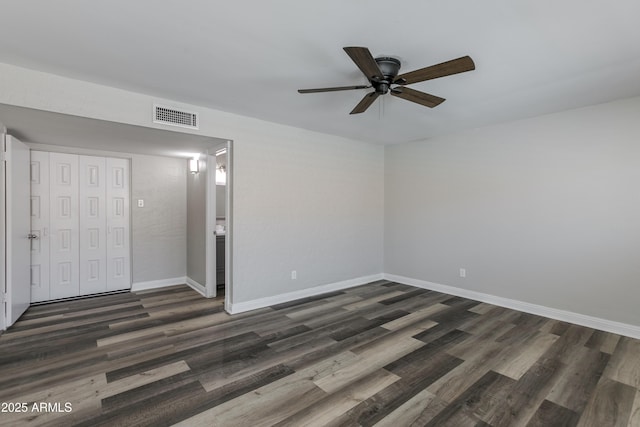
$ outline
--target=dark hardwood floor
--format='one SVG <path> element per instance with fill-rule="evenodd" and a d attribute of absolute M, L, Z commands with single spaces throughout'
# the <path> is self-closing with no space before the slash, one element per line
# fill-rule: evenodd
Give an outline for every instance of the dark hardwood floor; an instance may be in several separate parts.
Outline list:
<path fill-rule="evenodd" d="M 640 426 L 640 341 L 458 297 L 384 281 L 229 317 L 223 310 L 221 300 L 206 300 L 186 286 L 136 293 L 128 293 L 33 307 L 0 338 L 0 425 L 103 426 L 161 425 L 206 426 L 456 426 Z"/>

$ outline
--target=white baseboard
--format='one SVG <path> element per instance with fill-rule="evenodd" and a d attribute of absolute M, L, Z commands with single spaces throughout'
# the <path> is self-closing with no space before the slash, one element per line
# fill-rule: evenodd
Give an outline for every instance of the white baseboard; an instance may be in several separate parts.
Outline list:
<path fill-rule="evenodd" d="M 455 287 L 412 278 L 385 273 L 383 276 L 386 280 L 462 297 L 545 317 L 563 321 L 600 330 L 630 337 L 640 339 L 640 326 L 632 325 L 600 318 L 568 311 L 501 297 Z"/>
<path fill-rule="evenodd" d="M 349 288 L 362 285 L 379 280 L 383 280 L 383 273 L 374 275 L 361 277 L 357 278 L 310 288 L 257 299 L 243 302 L 228 304 L 226 311 L 231 314 L 235 314 L 266 307 L 291 301 Z"/>
<path fill-rule="evenodd" d="M 135 292 L 144 290 L 160 288 L 182 284 L 187 283 L 187 277 L 178 277 L 176 278 L 172 278 L 141 282 L 133 283 L 131 289 L 132 292 Z"/>
<path fill-rule="evenodd" d="M 186 279 L 186 284 L 188 285 L 203 296 L 207 297 L 206 296 L 206 289 L 203 285 L 187 276 Z"/>
<path fill-rule="evenodd" d="M 309 297 L 362 285 L 382 279 L 430 290 L 471 299 L 549 318 L 568 322 L 633 338 L 640 339 L 640 326 L 633 325 L 554 308 L 544 306 L 451 286 L 408 277 L 384 273 L 361 277 L 301 290 L 243 302 L 225 304 L 226 311 L 231 314 L 235 314 Z M 204 296 L 206 296 L 206 290 L 203 285 L 187 277 L 179 277 L 166 279 L 133 283 L 131 292 L 160 288 L 182 284 L 186 284 Z"/>

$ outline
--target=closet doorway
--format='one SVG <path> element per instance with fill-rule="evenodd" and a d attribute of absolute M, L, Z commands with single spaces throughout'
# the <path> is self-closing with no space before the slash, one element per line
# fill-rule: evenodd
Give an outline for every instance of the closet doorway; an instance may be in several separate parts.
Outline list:
<path fill-rule="evenodd" d="M 31 302 L 39 302 L 130 289 L 131 285 L 130 229 L 130 168 L 128 159 L 60 153 L 32 150 L 31 155 L 31 290 Z"/>

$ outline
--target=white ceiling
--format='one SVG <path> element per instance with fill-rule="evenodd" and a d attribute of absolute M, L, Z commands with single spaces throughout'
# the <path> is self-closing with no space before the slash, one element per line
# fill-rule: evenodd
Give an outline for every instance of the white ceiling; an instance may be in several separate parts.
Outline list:
<path fill-rule="evenodd" d="M 640 95 L 640 0 L 525 0 L 519 1 L 497 0 L 406 0 L 398 3 L 376 0 L 321 0 L 220 1 L 214 0 L 150 1 L 16 0 L 3 2 L 0 32 L 0 61 L 25 67 L 308 129 L 378 143 L 403 142 L 474 127 Z M 366 92 L 358 91 L 300 95 L 296 90 L 300 88 L 365 84 L 365 79 L 343 50 L 342 46 L 367 46 L 375 56 L 385 54 L 401 58 L 405 72 L 469 54 L 477 64 L 475 71 L 416 84 L 410 87 L 447 98 L 441 106 L 431 109 L 386 95 L 361 116 L 348 114 Z"/>

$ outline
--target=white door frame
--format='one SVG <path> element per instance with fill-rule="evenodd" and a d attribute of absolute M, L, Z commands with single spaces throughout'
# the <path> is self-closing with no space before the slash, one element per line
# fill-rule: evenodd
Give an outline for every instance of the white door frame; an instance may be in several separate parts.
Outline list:
<path fill-rule="evenodd" d="M 205 213 L 206 217 L 205 266 L 205 297 L 212 298 L 217 296 L 216 269 L 216 238 L 215 234 L 216 214 L 216 192 L 215 167 L 216 163 L 215 154 L 215 149 L 213 153 L 207 152 L 206 159 L 207 170 Z"/>
<path fill-rule="evenodd" d="M 5 301 L 6 289 L 6 263 L 5 244 L 3 243 L 0 246 L 0 331 L 6 330 L 6 325 L 5 321 L 6 317 Z M 5 185 L 5 158 L 4 158 L 6 127 L 0 123 L 0 187 L 4 193 Z M 5 196 L 3 195 L 0 199 L 0 241 L 2 242 L 6 242 L 5 228 L 6 226 L 5 209 Z"/>
<path fill-rule="evenodd" d="M 225 307 L 228 307 L 231 300 L 232 286 L 232 265 L 231 261 L 232 255 L 232 208 L 231 204 L 232 198 L 232 141 L 227 141 L 207 151 L 206 215 L 206 297 L 215 297 L 217 294 L 216 283 L 216 237 L 215 233 L 216 217 L 216 179 L 215 175 L 216 167 L 216 162 L 215 153 L 225 147 L 227 151 L 226 178 L 225 222 L 226 220 L 225 245 Z"/>

